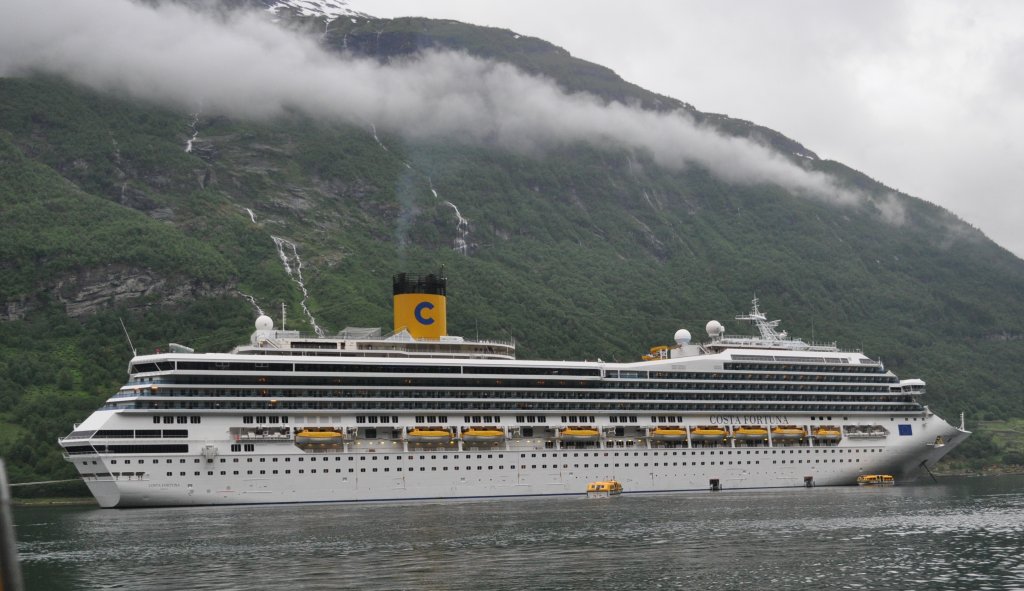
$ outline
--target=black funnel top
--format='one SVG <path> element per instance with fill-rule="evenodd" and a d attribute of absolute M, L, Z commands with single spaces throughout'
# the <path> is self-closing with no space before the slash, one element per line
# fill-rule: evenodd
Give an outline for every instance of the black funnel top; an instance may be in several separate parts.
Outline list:
<path fill-rule="evenodd" d="M 442 273 L 436 274 L 425 274 L 399 273 L 393 276 L 393 295 L 409 294 L 411 293 L 434 294 L 444 296 L 446 295 L 446 289 L 447 279 Z"/>

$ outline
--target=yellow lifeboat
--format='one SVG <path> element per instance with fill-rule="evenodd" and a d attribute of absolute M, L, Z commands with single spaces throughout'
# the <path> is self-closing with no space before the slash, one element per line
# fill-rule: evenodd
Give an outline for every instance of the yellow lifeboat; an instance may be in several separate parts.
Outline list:
<path fill-rule="evenodd" d="M 798 440 L 802 439 L 807 435 L 803 428 L 792 425 L 785 425 L 783 426 L 774 427 L 771 431 L 772 438 L 775 440 Z"/>
<path fill-rule="evenodd" d="M 587 495 L 591 498 L 606 498 L 612 496 L 620 495 L 623 491 L 622 485 L 618 481 L 612 480 L 607 481 L 598 481 L 589 483 L 587 487 Z"/>
<path fill-rule="evenodd" d="M 471 427 L 462 432 L 462 438 L 465 442 L 476 443 L 493 442 L 502 440 L 504 437 L 504 432 L 501 428 L 495 427 Z"/>
<path fill-rule="evenodd" d="M 742 426 L 734 430 L 733 434 L 733 438 L 740 441 L 762 441 L 767 439 L 768 435 L 768 430 L 760 426 Z"/>
<path fill-rule="evenodd" d="M 813 432 L 813 436 L 818 439 L 823 440 L 838 440 L 842 438 L 842 433 L 838 428 L 830 426 L 818 427 Z"/>
<path fill-rule="evenodd" d="M 661 426 L 663 427 L 658 427 L 651 431 L 651 438 L 656 440 L 669 441 L 680 441 L 686 439 L 686 432 L 684 428 L 673 426 Z"/>
<path fill-rule="evenodd" d="M 452 434 L 450 430 L 436 427 L 416 427 L 407 432 L 406 441 L 417 443 L 438 443 L 450 441 L 452 438 Z"/>
<path fill-rule="evenodd" d="M 727 435 L 727 431 L 721 427 L 711 426 L 698 426 L 690 429 L 690 435 L 691 441 L 705 442 L 708 441 L 721 441 L 725 439 Z"/>
<path fill-rule="evenodd" d="M 298 445 L 338 445 L 342 443 L 343 437 L 340 432 L 332 431 L 318 431 L 304 430 L 296 434 L 294 442 Z"/>
<path fill-rule="evenodd" d="M 564 427 L 559 433 L 560 437 L 565 440 L 572 441 L 588 441 L 597 440 L 600 434 L 597 429 L 590 427 Z"/>
<path fill-rule="evenodd" d="M 863 486 L 891 486 L 895 484 L 895 480 L 892 475 L 884 474 L 866 474 L 857 477 L 857 484 Z"/>

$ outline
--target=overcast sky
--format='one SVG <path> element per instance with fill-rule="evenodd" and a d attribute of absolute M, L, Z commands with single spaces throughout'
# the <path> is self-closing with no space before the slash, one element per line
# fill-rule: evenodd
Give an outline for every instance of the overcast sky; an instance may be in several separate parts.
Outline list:
<path fill-rule="evenodd" d="M 410 15 L 444 18 L 502 28 L 551 41 L 578 57 L 610 67 L 631 83 L 691 103 L 700 110 L 750 120 L 784 133 L 825 158 L 841 161 L 896 189 L 946 207 L 1021 258 L 1024 253 L 1024 2 L 777 1 L 710 1 L 650 0 L 628 3 L 599 0 L 520 0 L 503 3 L 468 0 L 388 0 L 384 2 L 353 0 L 351 7 L 381 17 Z"/>

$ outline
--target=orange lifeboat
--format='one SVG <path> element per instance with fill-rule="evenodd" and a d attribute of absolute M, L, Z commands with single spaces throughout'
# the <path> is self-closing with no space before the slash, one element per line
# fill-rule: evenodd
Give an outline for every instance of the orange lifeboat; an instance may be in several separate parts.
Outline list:
<path fill-rule="evenodd" d="M 806 435 L 806 431 L 800 427 L 792 425 L 785 425 L 776 427 L 771 430 L 771 435 L 774 440 L 797 441 L 803 439 Z"/>
<path fill-rule="evenodd" d="M 597 429 L 590 427 L 565 427 L 558 433 L 563 440 L 572 441 L 593 441 L 599 438 L 600 433 Z"/>
<path fill-rule="evenodd" d="M 768 437 L 768 430 L 760 426 L 750 426 L 744 425 L 734 430 L 733 434 L 733 438 L 739 441 L 765 441 Z"/>
<path fill-rule="evenodd" d="M 651 438 L 656 440 L 667 441 L 684 441 L 686 438 L 686 430 L 680 427 L 674 426 L 661 426 L 651 430 Z"/>
<path fill-rule="evenodd" d="M 713 426 L 698 426 L 690 429 L 690 437 L 691 441 L 708 442 L 723 441 L 728 434 L 724 428 Z"/>
<path fill-rule="evenodd" d="M 471 427 L 462 432 L 462 437 L 463 441 L 471 443 L 484 443 L 500 441 L 504 438 L 504 432 L 501 428 L 495 427 Z"/>
<path fill-rule="evenodd" d="M 842 433 L 837 427 L 829 426 L 822 426 L 812 431 L 813 436 L 817 439 L 825 441 L 839 441 L 842 437 Z"/>
<path fill-rule="evenodd" d="M 295 445 L 341 445 L 343 438 L 341 432 L 331 431 L 319 431 L 303 430 L 295 435 Z"/>
<path fill-rule="evenodd" d="M 410 430 L 405 437 L 407 441 L 415 443 L 442 443 L 452 441 L 452 434 L 450 430 L 436 427 L 417 427 Z"/>

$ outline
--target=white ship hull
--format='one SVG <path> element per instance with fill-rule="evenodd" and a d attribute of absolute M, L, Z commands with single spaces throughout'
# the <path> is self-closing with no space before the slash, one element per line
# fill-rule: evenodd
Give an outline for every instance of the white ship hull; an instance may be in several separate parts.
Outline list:
<path fill-rule="evenodd" d="M 123 456 L 85 455 L 71 458 L 84 474 L 118 473 L 117 477 L 85 476 L 84 480 L 102 507 L 182 506 L 233 504 L 306 503 L 558 495 L 585 495 L 588 482 L 613 479 L 622 483 L 626 494 L 710 490 L 715 486 L 727 490 L 793 487 L 855 485 L 858 475 L 880 473 L 893 474 L 899 483 L 913 481 L 969 435 L 933 415 L 916 422 L 913 436 L 888 435 L 884 440 L 846 440 L 830 446 L 780 444 L 773 446 L 654 447 L 590 447 L 583 449 L 509 449 L 490 446 L 460 450 L 420 448 L 387 450 L 304 452 L 288 442 L 266 445 L 261 452 L 211 456 L 200 451 L 208 446 L 227 447 L 230 440 L 190 442 L 190 453 L 139 459 L 127 466 Z"/>

